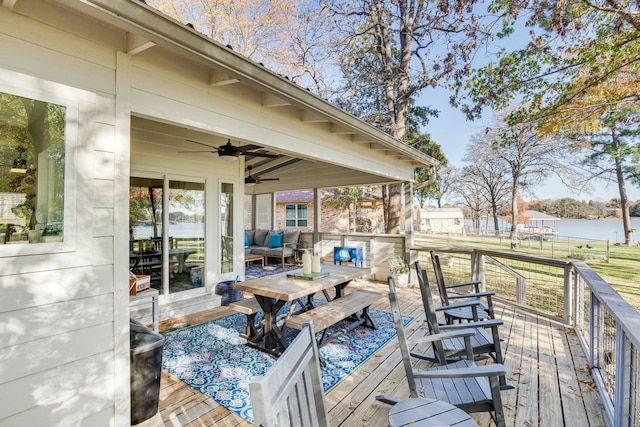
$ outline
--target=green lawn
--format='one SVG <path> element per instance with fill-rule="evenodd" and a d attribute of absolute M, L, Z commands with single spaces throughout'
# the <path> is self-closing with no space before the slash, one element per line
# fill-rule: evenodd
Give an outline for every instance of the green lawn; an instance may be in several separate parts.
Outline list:
<path fill-rule="evenodd" d="M 609 246 L 609 261 L 607 262 L 607 248 L 605 242 L 572 241 L 550 241 L 528 240 L 521 241 L 517 250 L 521 253 L 544 257 L 567 260 L 567 259 L 585 262 L 616 290 L 623 298 L 640 311 L 640 246 Z M 415 234 L 415 245 L 436 246 L 446 246 L 495 250 L 510 251 L 510 241 L 506 238 L 501 239 L 484 236 L 454 236 L 423 234 Z"/>

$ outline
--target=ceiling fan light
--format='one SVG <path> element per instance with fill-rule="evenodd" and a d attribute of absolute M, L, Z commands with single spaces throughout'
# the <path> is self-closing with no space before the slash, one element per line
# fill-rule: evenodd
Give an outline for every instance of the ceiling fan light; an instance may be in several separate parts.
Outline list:
<path fill-rule="evenodd" d="M 245 186 L 255 186 L 256 184 L 256 182 L 254 181 L 245 181 Z"/>
<path fill-rule="evenodd" d="M 219 158 L 226 161 L 233 161 L 238 160 L 238 156 L 229 153 L 219 152 Z"/>

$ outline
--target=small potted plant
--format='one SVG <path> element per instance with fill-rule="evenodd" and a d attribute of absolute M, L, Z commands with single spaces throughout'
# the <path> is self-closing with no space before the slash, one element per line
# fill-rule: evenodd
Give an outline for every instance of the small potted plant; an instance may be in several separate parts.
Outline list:
<path fill-rule="evenodd" d="M 405 263 L 404 258 L 399 255 L 395 255 L 389 259 L 389 268 L 390 272 L 393 277 L 396 286 L 401 287 L 408 287 L 409 271 L 409 265 Z"/>

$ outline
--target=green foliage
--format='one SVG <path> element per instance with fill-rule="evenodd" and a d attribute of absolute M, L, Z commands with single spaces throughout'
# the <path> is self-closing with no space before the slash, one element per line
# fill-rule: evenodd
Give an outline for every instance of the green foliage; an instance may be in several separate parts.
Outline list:
<path fill-rule="evenodd" d="M 388 263 L 391 274 L 405 274 L 409 273 L 410 269 L 408 264 L 406 264 L 403 257 L 399 255 L 396 255 L 390 258 Z"/>

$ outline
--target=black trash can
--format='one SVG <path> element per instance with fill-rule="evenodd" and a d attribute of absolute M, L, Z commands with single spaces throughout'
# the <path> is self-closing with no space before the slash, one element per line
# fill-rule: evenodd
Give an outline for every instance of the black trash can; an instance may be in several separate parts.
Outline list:
<path fill-rule="evenodd" d="M 164 342 L 164 337 L 132 319 L 130 325 L 131 391 L 131 424 L 136 425 L 145 421 L 156 415 L 158 409 L 162 362 L 162 354 Z"/>

